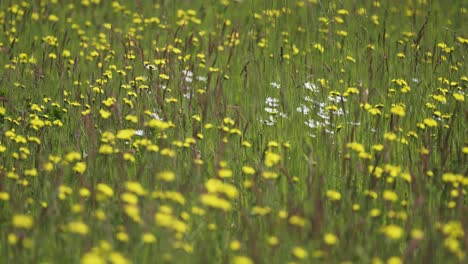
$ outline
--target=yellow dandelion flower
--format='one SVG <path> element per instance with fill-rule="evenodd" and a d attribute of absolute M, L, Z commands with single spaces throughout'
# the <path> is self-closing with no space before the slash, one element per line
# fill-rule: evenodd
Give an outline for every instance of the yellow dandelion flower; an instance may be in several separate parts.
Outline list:
<path fill-rule="evenodd" d="M 13 226 L 17 228 L 31 229 L 34 224 L 34 219 L 31 217 L 33 216 L 22 214 L 18 214 L 13 216 L 12 221 Z"/>
<path fill-rule="evenodd" d="M 155 128 L 161 130 L 165 130 L 171 127 L 172 125 L 171 123 L 162 121 L 157 119 L 153 119 L 143 124 L 146 126 L 151 128 Z"/>
<path fill-rule="evenodd" d="M 159 77 L 164 80 L 169 80 L 170 79 L 169 75 L 161 73 L 160 75 L 159 73 Z"/>
<path fill-rule="evenodd" d="M 127 190 L 132 192 L 136 194 L 141 196 L 142 195 L 146 195 L 147 193 L 147 192 L 139 182 L 133 181 L 128 181 L 124 183 Z"/>
<path fill-rule="evenodd" d="M 269 214 L 271 212 L 271 208 L 267 206 L 267 207 L 254 206 L 252 209 L 252 214 L 257 215 L 259 215 L 263 216 Z"/>
<path fill-rule="evenodd" d="M 391 132 L 386 132 L 384 135 L 384 139 L 389 141 L 393 141 L 397 139 L 397 135 L 395 133 Z"/>
<path fill-rule="evenodd" d="M 266 179 L 274 179 L 278 178 L 279 174 L 275 172 L 269 171 L 266 171 L 262 172 L 262 177 L 264 177 Z"/>
<path fill-rule="evenodd" d="M 129 140 L 131 139 L 134 134 L 135 136 L 135 130 L 133 129 L 124 129 L 119 131 L 118 131 L 116 136 L 118 139 L 125 140 Z"/>
<path fill-rule="evenodd" d="M 38 173 L 37 169 L 33 168 L 34 169 L 29 169 L 25 170 L 24 174 L 25 176 L 29 176 L 34 177 L 38 175 Z"/>
<path fill-rule="evenodd" d="M 334 190 L 328 190 L 326 193 L 327 198 L 332 201 L 337 201 L 341 200 L 341 194 L 338 192 Z"/>
<path fill-rule="evenodd" d="M 234 240 L 230 242 L 230 246 L 229 246 L 232 251 L 236 251 L 240 249 L 241 248 L 241 244 L 238 240 Z"/>
<path fill-rule="evenodd" d="M 82 187 L 84 188 L 80 188 L 79 193 L 81 197 L 89 197 L 91 194 L 90 190 L 86 188 Z"/>
<path fill-rule="evenodd" d="M 55 22 L 59 21 L 59 19 L 57 15 L 51 14 L 50 16 L 49 14 L 48 20 L 51 22 Z"/>
<path fill-rule="evenodd" d="M 435 119 L 431 118 L 428 118 L 424 119 L 423 123 L 428 127 L 437 127 L 437 121 Z"/>
<path fill-rule="evenodd" d="M 99 112 L 101 116 L 103 119 L 107 119 L 111 116 L 111 112 L 108 111 L 103 109 L 100 109 Z"/>
<path fill-rule="evenodd" d="M 397 240 L 401 238 L 404 234 L 404 231 L 402 227 L 395 225 L 391 224 L 386 226 L 381 229 L 381 232 L 385 234 L 386 236 L 392 240 Z"/>
<path fill-rule="evenodd" d="M 391 112 L 392 114 L 402 117 L 404 117 L 406 113 L 405 112 L 405 107 L 401 105 L 394 105 L 393 107 L 392 105 Z"/>
<path fill-rule="evenodd" d="M 325 243 L 326 244 L 332 246 L 330 245 L 335 245 L 338 241 L 338 240 L 337 236 L 331 233 L 326 233 L 328 234 L 325 234 L 323 239 Z"/>
<path fill-rule="evenodd" d="M 77 162 L 73 168 L 73 171 L 79 173 L 79 174 L 83 174 L 86 170 L 87 166 L 86 163 L 82 162 Z"/>
<path fill-rule="evenodd" d="M 389 264 L 402 264 L 403 262 L 400 257 L 394 256 L 392 257 L 390 257 L 387 261 L 386 263 Z"/>
<path fill-rule="evenodd" d="M 383 195 L 383 199 L 387 201 L 394 202 L 398 200 L 398 196 L 395 192 L 388 190 L 384 190 Z"/>
<path fill-rule="evenodd" d="M 231 204 L 227 200 L 220 198 L 215 195 L 211 194 L 202 194 L 200 198 L 201 202 L 206 205 L 215 208 L 220 209 L 224 211 L 230 211 L 231 209 Z"/>
<path fill-rule="evenodd" d="M 306 220 L 302 217 L 295 215 L 294 215 L 289 218 L 289 224 L 294 225 L 300 227 L 304 227 L 306 222 Z"/>
<path fill-rule="evenodd" d="M 12 245 L 16 245 L 16 244 L 18 241 L 18 236 L 16 234 L 12 233 L 8 234 L 8 244 Z"/>
<path fill-rule="evenodd" d="M 99 154 L 108 155 L 113 154 L 114 152 L 114 148 L 111 146 L 107 144 L 102 144 L 104 145 L 101 145 L 98 151 Z"/>
<path fill-rule="evenodd" d="M 422 240 L 424 237 L 424 231 L 423 231 L 420 229 L 419 229 L 416 228 L 411 230 L 411 234 L 410 234 L 412 239 L 418 240 Z"/>
<path fill-rule="evenodd" d="M 249 257 L 243 256 L 235 256 L 233 259 L 232 264 L 252 264 L 254 263 Z"/>
<path fill-rule="evenodd" d="M 232 177 L 233 172 L 231 171 L 233 170 L 225 169 L 220 169 L 218 172 L 218 176 L 221 178 L 228 178 Z"/>
<path fill-rule="evenodd" d="M 11 198 L 10 197 L 9 193 L 1 191 L 0 194 L 0 200 L 3 201 L 7 201 Z"/>
<path fill-rule="evenodd" d="M 375 144 L 377 145 L 374 145 L 370 148 L 373 148 L 371 149 L 377 152 L 379 152 L 383 150 L 384 149 L 384 145 L 380 144 Z"/>
<path fill-rule="evenodd" d="M 454 93 L 453 96 L 456 101 L 464 102 L 465 101 L 464 96 L 463 94 L 459 93 Z"/>
<path fill-rule="evenodd" d="M 297 246 L 293 248 L 292 253 L 296 258 L 300 259 L 304 259 L 308 257 L 308 253 L 307 252 L 304 248 Z"/>
<path fill-rule="evenodd" d="M 155 243 L 157 241 L 155 236 L 151 233 L 147 232 L 149 233 L 144 233 L 142 236 L 142 241 L 147 244 Z"/>
<path fill-rule="evenodd" d="M 127 242 L 129 241 L 129 237 L 127 233 L 122 231 L 120 233 L 119 231 L 116 235 L 116 239 L 121 242 Z"/>
<path fill-rule="evenodd" d="M 247 166 L 243 166 L 242 169 L 242 171 L 244 174 L 251 175 L 255 174 L 255 169 L 253 167 Z"/>
<path fill-rule="evenodd" d="M 279 244 L 279 240 L 278 237 L 274 236 L 269 236 L 267 239 L 267 243 L 271 246 L 276 246 Z"/>
<path fill-rule="evenodd" d="M 175 180 L 175 173 L 171 171 L 162 171 L 157 174 L 157 178 L 164 181 L 169 182 L 171 182 Z"/>
<path fill-rule="evenodd" d="M 121 195 L 121 200 L 126 203 L 129 204 L 135 205 L 138 204 L 138 196 L 137 196 L 132 193 L 131 193 L 126 192 Z"/>
<path fill-rule="evenodd" d="M 106 264 L 107 262 L 105 258 L 95 253 L 91 252 L 92 253 L 86 253 L 81 259 L 81 264 Z"/>
<path fill-rule="evenodd" d="M 89 227 L 84 223 L 80 221 L 74 221 L 69 223 L 68 222 L 67 228 L 69 232 L 81 235 L 85 235 L 88 234 L 89 230 Z"/>
<path fill-rule="evenodd" d="M 267 151 L 265 154 L 265 160 L 264 162 L 267 167 L 271 167 L 275 165 L 281 160 L 281 156 L 279 154 L 271 152 L 272 151 Z"/>
<path fill-rule="evenodd" d="M 109 186 L 103 183 L 99 183 L 97 186 L 97 190 L 104 195 L 108 197 L 112 197 L 114 193 L 113 189 Z"/>

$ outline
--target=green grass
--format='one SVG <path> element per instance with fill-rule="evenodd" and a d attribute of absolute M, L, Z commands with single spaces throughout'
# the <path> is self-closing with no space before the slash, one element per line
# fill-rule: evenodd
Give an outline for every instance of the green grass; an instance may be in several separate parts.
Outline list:
<path fill-rule="evenodd" d="M 7 263 L 270 263 L 462 263 L 466 261 L 467 231 L 468 141 L 465 136 L 467 119 L 465 95 L 468 84 L 466 60 L 468 5 L 459 0 L 449 5 L 441 1 L 181 1 L 96 1 L 6 1 L 0 2 L 0 66 L 0 258 Z"/>

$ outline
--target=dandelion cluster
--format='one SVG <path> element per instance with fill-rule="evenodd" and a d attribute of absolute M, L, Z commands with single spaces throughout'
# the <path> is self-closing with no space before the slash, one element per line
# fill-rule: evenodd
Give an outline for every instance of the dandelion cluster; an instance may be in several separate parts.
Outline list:
<path fill-rule="evenodd" d="M 468 6 L 462 0 L 446 5 L 432 1 L 329 1 L 307 0 L 270 2 L 232 0 L 200 1 L 162 1 L 41 0 L 0 2 L 0 145 L 0 255 L 3 263 L 242 263 L 463 263 L 467 261 L 468 155 L 466 93 L 468 86 L 466 54 L 468 47 Z"/>

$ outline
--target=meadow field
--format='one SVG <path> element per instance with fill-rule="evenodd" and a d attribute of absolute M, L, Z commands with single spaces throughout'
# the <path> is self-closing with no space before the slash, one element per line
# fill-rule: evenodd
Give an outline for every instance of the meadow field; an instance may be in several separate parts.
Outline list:
<path fill-rule="evenodd" d="M 0 5 L 0 203 L 0 263 L 223 263 L 240 264 L 263 263 L 466 263 L 468 243 L 468 155 L 466 91 L 468 86 L 468 1 L 423 0 L 365 1 L 286 0 L 270 1 L 241 0 L 171 1 L 37 0 L 33 1 L 1 0 Z"/>

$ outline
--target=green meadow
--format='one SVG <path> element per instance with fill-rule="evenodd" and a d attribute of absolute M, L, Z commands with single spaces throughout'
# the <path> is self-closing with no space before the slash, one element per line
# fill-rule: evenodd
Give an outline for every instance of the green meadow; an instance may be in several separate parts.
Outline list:
<path fill-rule="evenodd" d="M 263 263 L 466 263 L 468 242 L 468 154 L 466 93 L 468 85 L 468 3 L 464 1 L 412 0 L 378 1 L 334 1 L 308 0 L 256 1 L 252 0 L 168 1 L 41 0 L 33 1 L 5 0 L 0 2 L 0 221 L 0 263 L 223 263 L 240 264 Z"/>

